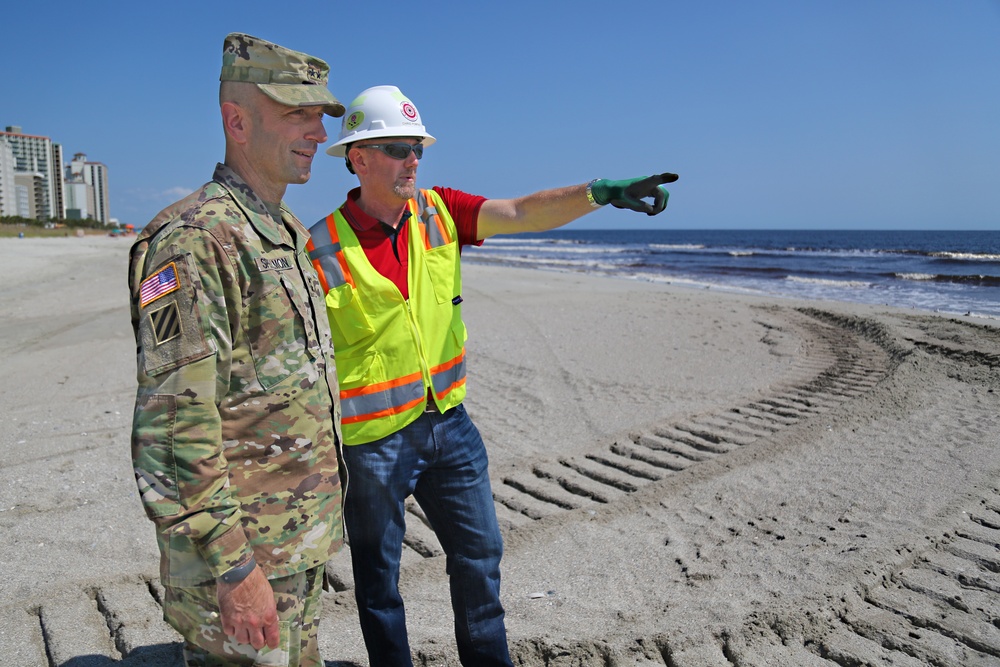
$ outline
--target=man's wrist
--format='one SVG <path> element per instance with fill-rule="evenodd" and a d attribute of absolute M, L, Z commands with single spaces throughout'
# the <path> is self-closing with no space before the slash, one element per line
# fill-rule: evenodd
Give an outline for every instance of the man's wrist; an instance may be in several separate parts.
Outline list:
<path fill-rule="evenodd" d="M 604 204 L 597 202 L 594 197 L 593 192 L 593 185 L 602 179 L 594 179 L 588 183 L 586 187 L 586 197 L 592 208 L 601 208 Z"/>
<path fill-rule="evenodd" d="M 253 555 L 249 560 L 232 568 L 219 576 L 218 580 L 223 583 L 230 584 L 235 584 L 241 582 L 250 575 L 257 565 Z"/>

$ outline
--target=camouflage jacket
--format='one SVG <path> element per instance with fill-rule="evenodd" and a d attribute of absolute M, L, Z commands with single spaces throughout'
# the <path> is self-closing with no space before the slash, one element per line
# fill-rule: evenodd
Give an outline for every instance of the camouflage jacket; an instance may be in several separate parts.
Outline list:
<path fill-rule="evenodd" d="M 129 276 L 132 323 L 137 342 L 138 386 L 131 443 L 134 471 L 145 511 L 155 525 L 161 555 L 160 578 L 165 585 L 190 586 L 208 582 L 253 554 L 269 578 L 286 576 L 324 563 L 342 545 L 341 500 L 337 448 L 340 414 L 333 349 L 321 288 L 306 253 L 307 231 L 283 205 L 278 223 L 248 185 L 230 169 L 220 163 L 211 182 L 159 214 L 143 231 L 131 249 Z"/>

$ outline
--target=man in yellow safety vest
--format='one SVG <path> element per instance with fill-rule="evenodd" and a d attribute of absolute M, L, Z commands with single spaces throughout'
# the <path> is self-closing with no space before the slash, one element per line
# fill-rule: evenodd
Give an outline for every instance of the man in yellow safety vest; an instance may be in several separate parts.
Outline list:
<path fill-rule="evenodd" d="M 566 224 L 605 204 L 655 215 L 665 208 L 668 194 L 660 185 L 678 179 L 670 173 L 618 181 L 597 179 L 589 183 L 542 191 L 516 199 L 488 199 L 448 188 L 417 189 L 416 172 L 425 147 L 433 143 L 414 104 L 394 86 L 378 86 L 362 92 L 346 111 L 338 141 L 326 152 L 344 158 L 361 183 L 338 209 L 310 228 L 310 253 L 324 289 L 336 355 L 342 409 L 343 455 L 349 486 L 343 503 L 361 625 L 372 666 L 412 665 L 398 583 L 406 497 L 415 496 L 446 553 L 459 655 L 463 666 L 511 665 L 499 592 L 502 542 L 494 508 L 485 445 L 464 409 L 466 329 L 461 316 L 462 291 L 459 248 L 497 234 L 547 230 Z"/>

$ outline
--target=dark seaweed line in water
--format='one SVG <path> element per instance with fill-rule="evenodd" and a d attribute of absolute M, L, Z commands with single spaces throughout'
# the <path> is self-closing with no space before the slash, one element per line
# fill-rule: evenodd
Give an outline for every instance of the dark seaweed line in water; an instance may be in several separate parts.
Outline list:
<path fill-rule="evenodd" d="M 918 275 L 896 272 L 883 274 L 883 276 L 896 279 L 911 280 L 925 282 L 948 283 L 975 286 L 982 286 L 995 287 L 1000 286 L 1000 276 L 980 274 L 972 274 L 968 275 L 958 274 L 922 274 Z"/>

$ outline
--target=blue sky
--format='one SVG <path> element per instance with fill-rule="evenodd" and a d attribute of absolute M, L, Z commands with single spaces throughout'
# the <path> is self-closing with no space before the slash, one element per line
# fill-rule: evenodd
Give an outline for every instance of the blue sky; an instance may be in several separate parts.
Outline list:
<path fill-rule="evenodd" d="M 277 3 L 267 2 L 41 2 L 7 6 L 1 19 L 0 60 L 5 65 L 0 96 L 0 126 L 20 125 L 25 133 L 48 136 L 63 145 L 67 160 L 77 151 L 108 166 L 112 216 L 140 227 L 160 209 L 205 182 L 225 151 L 217 101 L 222 40 L 231 31 L 250 33 L 323 58 L 332 66 L 330 89 L 345 103 L 371 85 L 396 84 L 414 101 L 436 143 L 421 160 L 419 184 L 448 186 L 491 197 L 509 197 L 598 177 L 623 178 L 665 171 L 678 172 L 667 212 L 654 218 L 607 207 L 571 224 L 574 228 L 1000 229 L 1000 0 L 948 0 L 681 2 L 671 0 L 479 3 L 434 1 Z M 336 208 L 356 181 L 339 160 L 320 153 L 308 185 L 290 186 L 285 199 L 307 225 Z M 328 146 L 339 133 L 340 119 L 327 119 Z"/>

